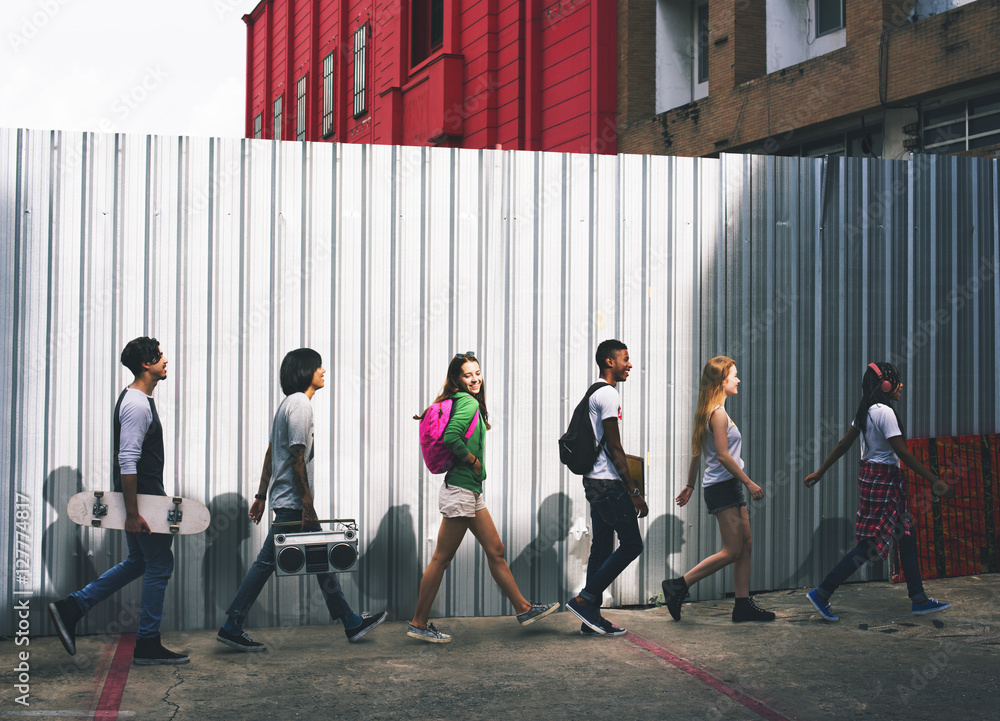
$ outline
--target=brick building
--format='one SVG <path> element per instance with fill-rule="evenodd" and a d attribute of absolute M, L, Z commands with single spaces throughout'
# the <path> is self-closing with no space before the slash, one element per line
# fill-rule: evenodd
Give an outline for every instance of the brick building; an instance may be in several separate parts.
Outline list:
<path fill-rule="evenodd" d="M 252 138 L 443 146 L 467 148 L 502 148 L 614 154 L 617 150 L 615 76 L 616 6 L 613 0 L 262 0 L 244 19 L 247 27 L 246 136 Z"/>
<path fill-rule="evenodd" d="M 618 83 L 619 152 L 709 157 L 724 151 L 808 156 L 841 155 L 903 158 L 912 152 L 1000 155 L 1000 0 L 620 0 L 618 11 L 619 60 Z"/>

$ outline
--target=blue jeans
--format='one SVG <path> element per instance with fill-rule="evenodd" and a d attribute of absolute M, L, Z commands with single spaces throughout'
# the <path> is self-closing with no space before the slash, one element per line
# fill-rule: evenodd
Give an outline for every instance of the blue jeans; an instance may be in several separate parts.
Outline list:
<path fill-rule="evenodd" d="M 828 599 L 838 587 L 869 560 L 879 560 L 879 556 L 872 546 L 870 539 L 863 539 L 855 548 L 848 552 L 827 576 L 818 588 L 820 597 Z M 925 599 L 916 550 L 916 542 L 913 536 L 902 535 L 897 539 L 900 561 L 905 577 L 909 597 L 923 603 Z"/>
<path fill-rule="evenodd" d="M 83 589 L 71 595 L 83 614 L 132 581 L 143 575 L 140 622 L 137 631 L 137 638 L 157 637 L 163 613 L 163 604 L 166 586 L 172 574 L 174 560 L 171 548 L 173 536 L 166 534 L 136 534 L 126 533 L 128 555 L 126 559 L 110 569 Z"/>
<path fill-rule="evenodd" d="M 591 605 L 600 605 L 605 591 L 611 584 L 642 552 L 643 544 L 640 534 L 635 506 L 622 485 L 617 484 L 600 498 L 590 501 L 590 507 L 593 536 L 588 564 L 586 585 L 579 595 Z M 619 547 L 612 552 L 615 533 L 618 537 Z"/>
<path fill-rule="evenodd" d="M 273 508 L 274 518 L 267 537 L 255 561 L 247 573 L 226 612 L 229 617 L 241 628 L 249 612 L 265 584 L 275 569 L 275 554 L 273 537 L 276 530 L 273 523 L 301 521 L 302 515 L 301 509 Z M 332 619 L 341 619 L 353 613 L 334 574 L 315 574 Z M 280 526 L 281 533 L 302 533 L 302 526 Z"/>

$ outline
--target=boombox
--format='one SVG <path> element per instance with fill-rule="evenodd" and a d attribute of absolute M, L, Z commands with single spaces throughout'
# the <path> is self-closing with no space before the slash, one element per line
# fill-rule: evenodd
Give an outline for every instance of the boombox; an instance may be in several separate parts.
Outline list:
<path fill-rule="evenodd" d="M 274 537 L 276 568 L 276 575 L 283 576 L 328 573 L 351 572 L 357 570 L 358 552 L 358 529 L 354 519 L 331 519 L 334 526 L 332 530 L 295 533 L 287 533 L 276 532 Z"/>

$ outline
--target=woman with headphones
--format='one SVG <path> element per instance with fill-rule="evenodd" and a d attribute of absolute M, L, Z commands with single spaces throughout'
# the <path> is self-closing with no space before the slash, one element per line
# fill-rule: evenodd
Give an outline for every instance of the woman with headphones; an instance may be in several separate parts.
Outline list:
<path fill-rule="evenodd" d="M 943 498 L 953 496 L 952 489 L 908 450 L 899 417 L 891 402 L 900 400 L 903 384 L 894 365 L 883 362 L 869 364 L 863 376 L 863 396 L 851 426 L 818 470 L 803 479 L 807 487 L 813 487 L 837 460 L 844 455 L 858 437 L 862 438 L 861 449 L 862 453 L 858 479 L 859 503 L 856 519 L 856 547 L 846 554 L 817 588 L 807 594 L 807 598 L 826 621 L 834 622 L 839 619 L 832 611 L 829 600 L 834 591 L 849 577 L 867 562 L 887 558 L 891 539 L 896 538 L 913 614 L 921 615 L 947 610 L 952 605 L 929 598 L 923 590 L 917 557 L 915 533 L 908 507 L 904 473 L 899 464 L 903 462 L 918 475 L 931 483 L 933 494 Z"/>

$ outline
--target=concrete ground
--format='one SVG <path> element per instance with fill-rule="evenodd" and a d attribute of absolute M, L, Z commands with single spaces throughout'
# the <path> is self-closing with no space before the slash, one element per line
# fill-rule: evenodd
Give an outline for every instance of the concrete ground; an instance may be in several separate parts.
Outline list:
<path fill-rule="evenodd" d="M 832 601 L 841 622 L 832 625 L 821 620 L 803 596 L 806 589 L 757 595 L 758 605 L 776 611 L 778 620 L 769 624 L 731 624 L 732 599 L 685 604 L 679 624 L 664 609 L 606 610 L 605 615 L 631 632 L 620 638 L 582 637 L 575 616 L 561 612 L 521 629 L 512 617 L 432 619 L 439 628 L 454 635 L 451 645 L 429 644 L 405 637 L 406 619 L 390 619 L 358 643 L 348 644 L 339 625 L 249 630 L 269 647 L 265 653 L 236 653 L 216 641 L 214 631 L 165 633 L 165 646 L 191 654 L 190 665 L 142 667 L 129 665 L 128 637 L 80 637 L 77 656 L 69 657 L 55 637 L 32 638 L 29 646 L 16 646 L 11 638 L 0 642 L 1 716 L 25 716 L 204 720 L 321 718 L 328 719 L 708 719 L 1000 719 L 1000 574 L 926 582 L 929 595 L 952 602 L 953 609 L 925 617 L 911 616 L 904 586 L 880 582 L 842 586 Z M 29 707 L 18 703 L 18 652 L 30 650 Z"/>

